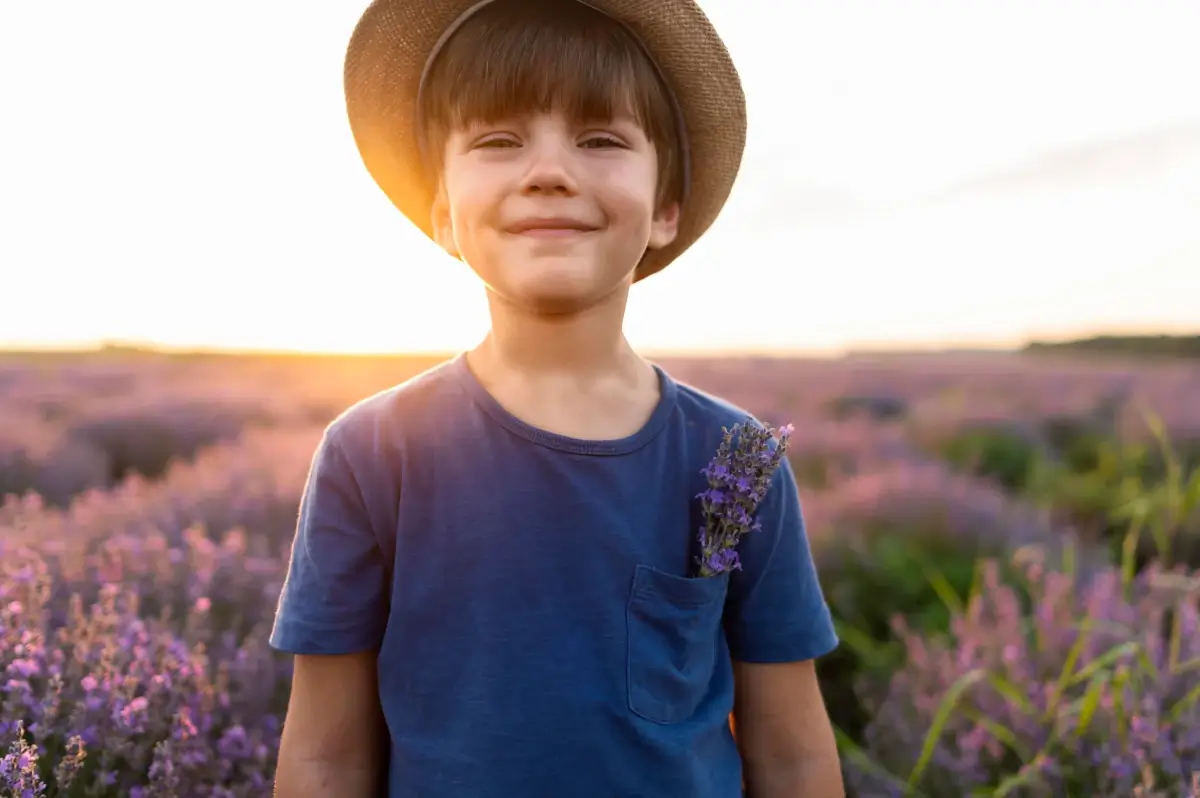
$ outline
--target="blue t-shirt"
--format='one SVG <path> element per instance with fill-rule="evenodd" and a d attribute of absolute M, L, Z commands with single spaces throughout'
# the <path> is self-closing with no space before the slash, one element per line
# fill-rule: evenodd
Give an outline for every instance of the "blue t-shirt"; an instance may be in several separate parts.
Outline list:
<path fill-rule="evenodd" d="M 702 515 L 697 494 L 709 487 L 701 471 L 716 452 L 725 428 L 746 420 L 746 412 L 659 372 L 662 398 L 641 431 L 621 440 L 588 442 L 542 431 L 509 414 L 478 382 L 461 354 L 411 380 L 357 403 L 330 424 L 316 452 L 303 498 L 289 569 L 270 641 L 277 650 L 307 654 L 339 654 L 378 648 L 379 695 L 391 738 L 387 795 L 393 798 L 622 798 L 626 796 L 734 798 L 742 794 L 742 764 L 727 720 L 735 702 L 731 659 L 754 662 L 806 660 L 831 652 L 838 641 L 817 580 L 790 465 L 780 467 L 758 515 L 762 527 L 741 539 L 741 570 L 710 578 L 692 577 Z"/>

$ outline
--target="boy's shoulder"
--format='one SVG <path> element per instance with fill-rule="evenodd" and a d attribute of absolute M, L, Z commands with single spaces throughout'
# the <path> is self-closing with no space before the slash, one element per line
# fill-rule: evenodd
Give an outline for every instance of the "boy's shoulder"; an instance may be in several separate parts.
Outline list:
<path fill-rule="evenodd" d="M 403 381 L 358 400 L 340 412 L 326 427 L 326 437 L 335 440 L 343 449 L 356 449 L 373 446 L 380 440 L 403 437 L 415 430 L 430 429 L 449 421 L 449 417 L 459 405 L 457 401 L 463 394 L 454 371 L 455 360 L 449 360 L 434 365 Z"/>
<path fill-rule="evenodd" d="M 719 439 L 722 427 L 729 427 L 747 422 L 764 427 L 764 422 L 747 409 L 711 391 L 704 389 L 675 377 L 670 377 L 676 387 L 678 412 L 689 427 L 696 426 L 711 430 L 715 429 Z M 670 376 L 664 366 L 657 367 Z"/>

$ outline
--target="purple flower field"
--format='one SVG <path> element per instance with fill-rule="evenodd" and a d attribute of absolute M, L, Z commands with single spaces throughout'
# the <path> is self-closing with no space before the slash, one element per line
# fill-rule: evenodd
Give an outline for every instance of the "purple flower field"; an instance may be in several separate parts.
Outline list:
<path fill-rule="evenodd" d="M 809 532 L 844 644 L 821 668 L 822 685 L 841 738 L 848 785 L 857 796 L 1193 796 L 1200 760 L 1200 366 L 1179 361 L 1137 364 L 1000 355 L 807 360 L 660 360 L 679 379 L 723 395 L 773 426 L 794 424 L 787 453 L 798 477 Z M 289 685 L 290 664 L 266 646 L 310 458 L 324 426 L 348 404 L 413 376 L 437 359 L 105 355 L 0 358 L 0 796 L 269 796 Z M 1154 430 L 1159 421 L 1174 455 L 1164 456 Z"/>

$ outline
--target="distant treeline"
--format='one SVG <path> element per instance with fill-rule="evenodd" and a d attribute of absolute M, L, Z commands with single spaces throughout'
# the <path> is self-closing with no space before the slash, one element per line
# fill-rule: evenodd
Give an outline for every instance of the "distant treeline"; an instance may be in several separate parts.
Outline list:
<path fill-rule="evenodd" d="M 1125 355 L 1200 358 L 1200 335 L 1184 336 L 1150 335 L 1144 336 L 1102 336 L 1063 342 L 1034 342 L 1027 345 L 1023 351 L 1031 353 L 1071 353 L 1105 355 Z"/>

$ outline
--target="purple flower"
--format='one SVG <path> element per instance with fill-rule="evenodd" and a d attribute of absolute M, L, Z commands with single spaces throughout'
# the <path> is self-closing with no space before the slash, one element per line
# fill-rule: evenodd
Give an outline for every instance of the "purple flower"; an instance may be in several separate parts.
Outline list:
<path fill-rule="evenodd" d="M 46 786 L 38 775 L 38 747 L 26 742 L 23 722 L 17 721 L 17 738 L 11 745 L 7 754 L 0 759 L 0 788 L 4 788 L 9 794 L 23 798 L 38 798 L 45 794 Z"/>
<path fill-rule="evenodd" d="M 883 771 L 850 765 L 849 782 L 859 795 L 878 795 L 891 782 L 878 774 L 887 771 L 902 779 L 924 761 L 915 785 L 927 795 L 966 795 L 993 791 L 1016 770 L 1048 795 L 1086 795 L 1098 798 L 1180 795 L 1200 769 L 1200 707 L 1194 699 L 1195 663 L 1200 662 L 1200 637 L 1188 633 L 1200 620 L 1194 585 L 1176 586 L 1158 564 L 1149 565 L 1125 589 L 1120 568 L 1108 568 L 1084 574 L 1043 567 L 1041 551 L 1024 549 L 1013 560 L 1026 568 L 1020 584 L 1033 608 L 1024 613 L 1016 587 L 1001 579 L 997 561 L 984 562 L 979 589 L 952 617 L 949 635 L 925 639 L 897 619 L 896 627 L 907 656 L 866 727 L 863 753 Z M 945 710 L 940 727 L 934 721 Z M 928 743 L 930 756 L 921 760 Z"/>
<path fill-rule="evenodd" d="M 724 430 L 724 437 L 714 457 L 702 471 L 710 486 L 696 496 L 701 502 L 705 522 L 698 535 L 702 553 L 696 558 L 699 577 L 707 577 L 742 568 L 736 548 L 742 536 L 761 527 L 755 516 L 758 506 L 766 495 L 773 476 L 786 452 L 789 438 L 794 429 L 790 424 L 776 430 L 748 422 Z M 771 446 L 777 432 L 779 444 Z"/>

